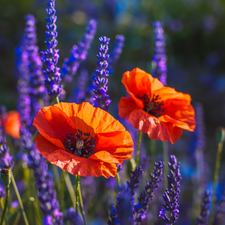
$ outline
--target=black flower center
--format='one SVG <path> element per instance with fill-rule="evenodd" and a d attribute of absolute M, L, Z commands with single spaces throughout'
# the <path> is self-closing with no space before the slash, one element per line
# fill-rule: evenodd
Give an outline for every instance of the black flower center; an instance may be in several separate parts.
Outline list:
<path fill-rule="evenodd" d="M 161 97 L 158 95 L 153 94 L 152 98 L 147 94 L 145 94 L 141 97 L 137 96 L 144 104 L 144 106 L 143 110 L 152 115 L 156 117 L 160 117 L 164 112 L 165 111 L 164 108 L 162 108 L 164 104 L 162 100 L 161 102 Z"/>
<path fill-rule="evenodd" d="M 63 144 L 66 150 L 67 151 L 72 154 L 76 155 L 80 157 L 88 158 L 89 157 L 96 152 L 94 150 L 96 146 L 95 144 L 96 140 L 96 139 L 91 136 L 90 133 L 85 133 L 78 129 L 77 133 L 75 134 L 67 134 L 67 140 L 66 138 Z"/>

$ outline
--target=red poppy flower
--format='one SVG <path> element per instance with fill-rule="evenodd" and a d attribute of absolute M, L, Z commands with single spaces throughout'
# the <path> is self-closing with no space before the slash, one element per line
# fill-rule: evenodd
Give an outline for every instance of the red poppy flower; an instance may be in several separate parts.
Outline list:
<path fill-rule="evenodd" d="M 74 175 L 89 176 L 103 176 L 107 178 L 111 176 L 115 176 L 117 172 L 116 164 L 121 164 L 126 159 L 130 159 L 133 149 L 133 143 L 130 135 L 121 124 L 108 113 L 102 109 L 94 107 L 90 104 L 86 102 L 79 105 L 74 103 L 60 103 L 53 106 L 42 108 L 34 118 L 33 124 L 38 130 L 40 134 L 36 136 L 35 140 L 37 148 L 46 159 L 53 164 L 69 172 Z"/>
<path fill-rule="evenodd" d="M 163 141 L 170 141 L 173 143 L 179 139 L 182 134 L 182 128 L 190 131 L 194 131 L 195 125 L 195 116 L 194 109 L 190 103 L 191 99 L 190 95 L 178 92 L 173 88 L 168 87 L 164 87 L 162 83 L 156 78 L 154 78 L 149 74 L 138 68 L 136 68 L 131 71 L 125 72 L 122 79 L 122 82 L 125 86 L 127 91 L 131 97 L 122 97 L 118 105 L 120 117 L 129 120 L 132 125 L 143 133 L 147 133 L 151 139 L 159 139 Z"/>
<path fill-rule="evenodd" d="M 19 138 L 20 132 L 20 128 L 21 124 L 20 119 L 20 114 L 16 111 L 9 111 L 4 115 L 3 122 L 3 128 L 5 132 L 6 133 L 12 137 L 15 138 Z M 1 120 L 0 118 L 0 122 L 1 124 Z"/>

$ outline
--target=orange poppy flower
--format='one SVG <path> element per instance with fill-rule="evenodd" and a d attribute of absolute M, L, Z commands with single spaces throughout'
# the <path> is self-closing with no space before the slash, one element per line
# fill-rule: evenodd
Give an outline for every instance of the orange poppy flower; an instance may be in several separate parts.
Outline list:
<path fill-rule="evenodd" d="M 102 109 L 93 107 L 90 103 L 85 102 L 79 105 L 74 103 L 60 103 L 53 106 L 42 108 L 34 118 L 33 124 L 38 130 L 40 134 L 37 135 L 35 140 L 37 148 L 40 152 L 48 161 L 62 169 L 64 169 L 74 175 L 89 176 L 103 176 L 107 178 L 111 176 L 115 176 L 117 172 L 116 164 L 120 164 L 125 160 L 130 158 L 133 150 L 133 141 L 128 131 L 126 131 L 122 124 L 121 124 L 108 113 Z"/>
<path fill-rule="evenodd" d="M 122 97 L 118 105 L 120 117 L 128 120 L 135 128 L 140 130 L 143 133 L 147 133 L 151 139 L 159 139 L 163 141 L 171 141 L 172 144 L 180 138 L 184 129 L 191 131 L 194 131 L 195 125 L 195 114 L 194 109 L 190 103 L 191 99 L 190 95 L 178 92 L 173 88 L 168 87 L 164 87 L 162 83 L 156 78 L 154 78 L 149 74 L 138 68 L 136 68 L 131 71 L 125 72 L 122 79 L 122 82 L 125 86 L 127 91 L 131 97 Z"/>
<path fill-rule="evenodd" d="M 16 111 L 9 111 L 4 115 L 3 122 L 3 128 L 5 132 L 6 133 L 12 137 L 15 138 L 19 138 L 20 132 L 20 128 L 21 124 L 20 119 L 20 114 Z M 0 118 L 0 122 L 1 124 L 1 120 Z"/>

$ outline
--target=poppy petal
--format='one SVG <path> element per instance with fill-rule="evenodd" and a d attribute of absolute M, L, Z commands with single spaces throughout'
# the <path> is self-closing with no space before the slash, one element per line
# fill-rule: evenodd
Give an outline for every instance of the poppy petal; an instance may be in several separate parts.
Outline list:
<path fill-rule="evenodd" d="M 92 176 L 94 176 L 98 177 L 104 175 L 107 179 L 111 176 L 115 176 L 117 171 L 115 164 L 102 162 L 88 158 L 84 158 L 71 154 L 67 152 L 63 149 L 58 148 L 58 147 L 46 139 L 46 138 L 39 134 L 39 135 L 36 136 L 35 140 L 37 147 L 37 148 L 44 157 L 51 163 L 61 168 L 66 170 L 70 173 L 74 175 L 79 175 L 87 177 Z"/>
<path fill-rule="evenodd" d="M 172 124 L 168 123 L 164 123 L 157 119 L 156 117 L 152 116 L 143 110 L 140 110 L 136 105 L 132 98 L 126 98 L 122 97 L 120 101 L 118 106 L 119 108 L 119 116 L 130 121 L 133 126 L 137 129 L 138 129 L 143 133 L 147 133 L 150 138 L 153 139 L 160 139 L 163 141 L 170 141 L 173 143 L 179 139 L 183 132 L 181 128 L 177 127 Z"/>
<path fill-rule="evenodd" d="M 6 113 L 4 117 L 3 127 L 5 132 L 6 133 L 12 137 L 15 138 L 19 138 L 20 134 L 20 128 L 21 124 L 20 119 L 20 114 L 16 111 L 10 111 Z"/>
<path fill-rule="evenodd" d="M 162 83 L 157 79 L 152 77 L 151 75 L 142 70 L 138 68 L 136 68 L 131 71 L 128 71 L 123 74 L 122 82 L 124 85 L 127 91 L 134 100 L 137 106 L 142 109 L 144 106 L 143 102 L 138 98 L 137 97 L 137 96 L 141 97 L 145 94 L 147 94 L 151 95 L 153 91 L 154 91 L 163 87 Z"/>
<path fill-rule="evenodd" d="M 106 151 L 99 151 L 95 153 L 89 157 L 89 159 L 93 159 L 93 160 L 106 162 L 110 163 L 114 163 L 119 164 L 120 162 L 112 155 L 108 152 Z"/>
<path fill-rule="evenodd" d="M 96 139 L 97 140 L 96 145 L 96 149 L 94 150 L 99 151 L 104 150 L 112 154 L 119 162 L 117 162 L 121 164 L 124 160 L 129 159 L 130 159 L 133 151 L 133 142 L 130 133 L 127 131 L 122 131 L 124 132 L 119 132 L 103 133 L 97 134 Z"/>
<path fill-rule="evenodd" d="M 59 147 L 64 149 L 63 143 L 66 138 L 66 135 L 71 133 L 75 133 L 77 132 L 76 128 L 70 118 L 59 108 L 55 106 L 51 106 L 53 107 L 45 107 L 41 109 L 35 117 L 33 122 L 33 126 L 35 126 L 41 135 L 42 135 L 51 142 Z"/>
<path fill-rule="evenodd" d="M 115 131 L 125 131 L 125 127 L 123 125 L 107 112 L 98 108 L 93 107 L 90 103 L 86 102 L 83 103 L 79 105 L 75 104 L 70 104 L 62 102 L 62 103 L 54 105 L 58 107 L 62 110 L 62 111 L 66 113 L 69 118 L 73 121 L 74 125 L 84 132 L 89 132 L 93 136 L 97 133 L 105 133 Z"/>

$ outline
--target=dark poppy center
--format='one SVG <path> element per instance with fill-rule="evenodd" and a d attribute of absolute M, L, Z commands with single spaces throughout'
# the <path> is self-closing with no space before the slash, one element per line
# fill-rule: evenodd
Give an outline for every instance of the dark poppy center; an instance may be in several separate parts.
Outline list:
<path fill-rule="evenodd" d="M 161 102 L 161 97 L 158 95 L 153 94 L 153 96 L 151 97 L 147 94 L 145 94 L 141 97 L 138 96 L 138 98 L 144 103 L 144 107 L 143 110 L 152 115 L 156 117 L 160 117 L 164 112 L 165 111 L 163 107 L 164 104 L 162 100 Z"/>
<path fill-rule="evenodd" d="M 88 158 L 89 157 L 96 152 L 94 150 L 96 146 L 95 144 L 96 140 L 96 139 L 91 136 L 90 133 L 85 133 L 78 129 L 77 133 L 75 134 L 67 134 L 67 140 L 66 138 L 63 144 L 66 150 L 67 151 L 72 154 L 76 155 L 80 157 Z"/>

